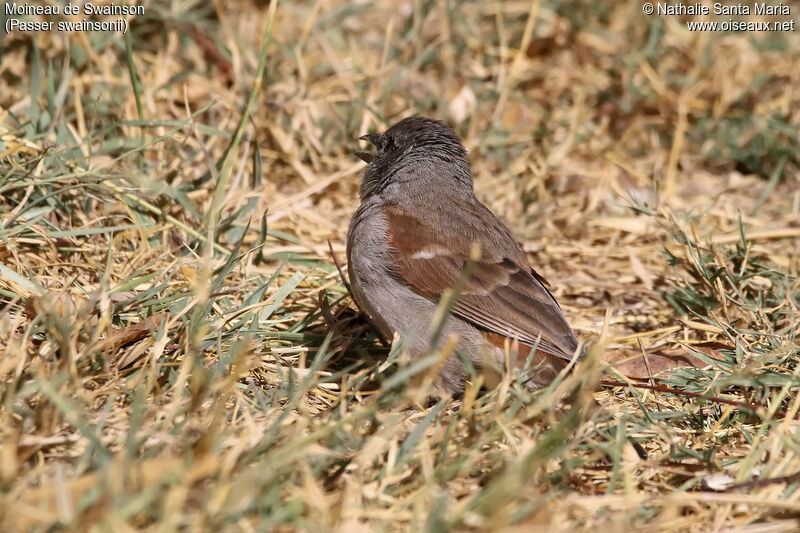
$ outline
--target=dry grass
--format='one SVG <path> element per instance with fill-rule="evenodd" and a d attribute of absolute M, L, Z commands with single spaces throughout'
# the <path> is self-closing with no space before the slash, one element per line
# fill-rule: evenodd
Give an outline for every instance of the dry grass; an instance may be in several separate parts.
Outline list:
<path fill-rule="evenodd" d="M 426 1 L 351 3 L 334 0 L 280 3 L 271 15 L 267 1 L 235 3 L 145 2 L 145 16 L 132 21 L 127 43 L 114 34 L 10 34 L 2 42 L 0 80 L 0 516 L 4 531 L 125 530 L 526 530 L 793 531 L 800 528 L 797 331 L 800 320 L 800 34 L 688 33 L 679 18 L 643 17 L 639 3 Z M 357 137 L 412 113 L 442 118 L 455 125 L 470 151 L 478 195 L 513 228 L 582 337 L 604 333 L 606 343 L 570 375 L 535 395 L 508 378 L 496 389 L 425 403 L 438 353 L 416 363 L 381 346 L 356 312 L 327 250 L 327 239 L 340 258 L 362 166 L 351 154 Z M 755 410 L 669 393 L 599 385 L 614 377 L 601 361 L 623 347 L 682 348 L 713 341 L 717 354 L 708 367 L 675 369 L 662 377 L 669 387 L 750 403 Z M 625 439 L 633 436 L 651 456 L 638 460 Z"/>

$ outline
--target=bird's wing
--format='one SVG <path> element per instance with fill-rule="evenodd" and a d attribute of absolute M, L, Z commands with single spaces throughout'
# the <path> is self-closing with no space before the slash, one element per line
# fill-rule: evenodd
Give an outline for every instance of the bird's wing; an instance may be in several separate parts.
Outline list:
<path fill-rule="evenodd" d="M 466 209 L 449 215 L 448 219 L 428 222 L 398 206 L 385 207 L 394 262 L 394 274 L 417 293 L 436 303 L 443 291 L 453 287 L 467 264 L 473 242 L 477 241 L 481 249 L 481 256 L 452 310 L 453 314 L 488 332 L 515 339 L 530 346 L 538 344 L 538 350 L 570 361 L 577 348 L 577 340 L 555 299 L 545 286 L 542 278 L 531 269 L 523 252 L 506 227 L 486 208 L 476 201 Z"/>

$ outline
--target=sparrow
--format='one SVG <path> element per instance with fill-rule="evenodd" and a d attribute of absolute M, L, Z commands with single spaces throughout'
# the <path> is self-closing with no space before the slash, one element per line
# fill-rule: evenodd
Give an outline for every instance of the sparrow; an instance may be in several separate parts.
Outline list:
<path fill-rule="evenodd" d="M 546 282 L 532 267 L 508 227 L 474 195 L 472 172 L 460 137 L 443 122 L 421 117 L 409 117 L 397 123 L 382 133 L 372 133 L 359 138 L 372 144 L 376 150 L 355 152 L 367 164 L 360 185 L 360 205 L 350 221 L 347 237 L 347 256 L 351 290 L 355 301 L 386 337 L 400 339 L 412 357 L 418 357 L 440 346 L 452 334 L 457 340 L 455 353 L 446 358 L 438 377 L 438 385 L 450 394 L 462 394 L 470 374 L 462 359 L 481 372 L 491 368 L 519 372 L 527 369 L 526 383 L 533 390 L 546 386 L 578 353 L 578 340 Z M 437 343 L 432 344 L 434 314 L 445 290 L 452 289 L 468 266 L 472 270 L 443 324 Z M 480 249 L 479 259 L 470 265 L 471 253 L 475 245 Z"/>

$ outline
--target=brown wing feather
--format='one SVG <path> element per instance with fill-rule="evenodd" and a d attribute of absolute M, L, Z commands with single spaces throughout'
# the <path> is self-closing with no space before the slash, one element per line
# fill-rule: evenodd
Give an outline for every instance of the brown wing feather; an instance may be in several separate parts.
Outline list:
<path fill-rule="evenodd" d="M 393 249 L 397 276 L 417 293 L 433 301 L 438 301 L 443 291 L 452 288 L 466 264 L 472 244 L 463 234 L 472 235 L 481 245 L 482 254 L 472 276 L 453 308 L 453 314 L 488 332 L 515 339 L 529 346 L 538 344 L 539 350 L 566 360 L 571 359 L 577 347 L 577 340 L 555 299 L 529 265 L 519 245 L 514 241 L 506 227 L 484 206 L 478 204 L 472 209 L 456 213 L 438 226 L 428 223 L 396 206 L 386 208 L 390 238 Z M 486 234 L 498 237 L 495 242 L 487 241 Z"/>

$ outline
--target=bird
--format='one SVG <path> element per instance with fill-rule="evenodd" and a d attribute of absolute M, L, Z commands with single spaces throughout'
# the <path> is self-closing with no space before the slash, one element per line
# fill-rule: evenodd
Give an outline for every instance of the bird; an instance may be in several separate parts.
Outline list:
<path fill-rule="evenodd" d="M 347 234 L 347 262 L 353 299 L 387 338 L 400 339 L 411 357 L 419 357 L 441 346 L 446 338 L 456 338 L 456 351 L 443 362 L 436 384 L 449 394 L 462 394 L 471 375 L 468 366 L 482 370 L 526 372 L 525 383 L 532 391 L 544 387 L 579 354 L 579 342 L 544 278 L 531 267 L 524 252 L 506 225 L 476 197 L 466 149 L 456 132 L 444 122 L 414 115 L 397 122 L 382 133 L 371 133 L 358 138 L 373 145 L 373 151 L 356 151 L 355 155 L 367 163 L 359 186 L 360 204 L 351 219 Z M 466 270 L 469 275 L 460 288 L 436 340 L 432 325 L 437 308 L 445 292 L 452 291 Z"/>

